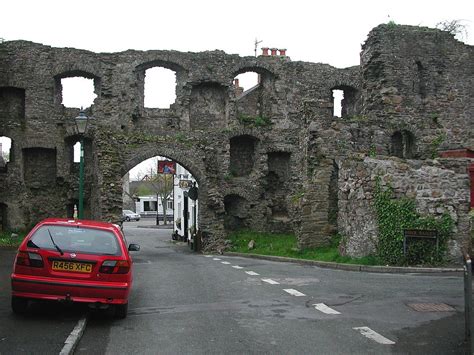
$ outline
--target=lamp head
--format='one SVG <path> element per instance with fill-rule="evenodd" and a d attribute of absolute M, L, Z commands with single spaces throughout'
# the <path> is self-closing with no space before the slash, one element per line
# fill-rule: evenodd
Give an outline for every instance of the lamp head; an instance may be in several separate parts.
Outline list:
<path fill-rule="evenodd" d="M 81 107 L 81 109 L 78 116 L 74 118 L 75 122 L 76 128 L 78 134 L 80 135 L 84 135 L 87 130 L 87 129 L 89 118 L 85 113 L 85 112 Z"/>

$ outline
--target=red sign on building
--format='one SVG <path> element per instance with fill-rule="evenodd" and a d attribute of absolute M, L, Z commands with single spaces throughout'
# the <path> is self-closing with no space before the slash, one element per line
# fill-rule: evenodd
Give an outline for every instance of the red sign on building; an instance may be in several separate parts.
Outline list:
<path fill-rule="evenodd" d="M 158 173 L 163 174 L 175 174 L 176 170 L 176 163 L 172 161 L 158 161 Z"/>

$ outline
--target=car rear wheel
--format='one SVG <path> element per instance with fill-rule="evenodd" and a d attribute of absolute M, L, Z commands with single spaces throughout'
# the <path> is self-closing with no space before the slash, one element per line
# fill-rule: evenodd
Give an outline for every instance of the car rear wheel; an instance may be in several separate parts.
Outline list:
<path fill-rule="evenodd" d="M 11 306 L 14 313 L 18 314 L 22 314 L 26 313 L 28 306 L 28 299 L 19 297 L 12 296 L 11 301 Z"/>
<path fill-rule="evenodd" d="M 126 221 L 130 221 L 130 217 L 128 215 L 125 219 Z"/>
<path fill-rule="evenodd" d="M 124 304 L 115 305 L 115 317 L 118 318 L 122 319 L 126 318 L 128 311 L 128 303 Z"/>

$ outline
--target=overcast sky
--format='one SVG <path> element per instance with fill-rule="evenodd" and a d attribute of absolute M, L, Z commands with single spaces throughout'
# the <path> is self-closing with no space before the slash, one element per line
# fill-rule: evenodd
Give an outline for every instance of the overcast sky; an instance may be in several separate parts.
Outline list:
<path fill-rule="evenodd" d="M 1 6 L 0 37 L 9 40 L 23 39 L 57 47 L 73 47 L 99 52 L 113 52 L 131 49 L 145 50 L 152 49 L 172 49 L 182 51 L 199 51 L 219 49 L 244 56 L 254 55 L 254 43 L 256 38 L 261 42 L 258 46 L 285 48 L 292 60 L 327 63 L 340 68 L 359 64 L 359 55 L 361 47 L 371 29 L 381 23 L 392 21 L 398 24 L 405 24 L 435 27 L 438 22 L 445 20 L 462 20 L 467 27 L 468 35 L 463 41 L 474 45 L 474 0 L 435 0 L 427 1 L 405 0 L 390 1 L 378 0 L 352 0 L 328 1 L 294 0 L 290 1 L 274 0 L 242 0 L 238 1 L 184 0 L 153 1 L 149 0 L 83 0 L 79 1 L 55 0 L 12 0 L 3 2 Z"/>
<path fill-rule="evenodd" d="M 263 41 L 261 45 L 288 49 L 288 55 L 294 60 L 327 63 L 337 67 L 345 67 L 358 64 L 360 48 L 370 30 L 377 25 L 391 20 L 398 24 L 408 24 L 434 27 L 439 21 L 457 19 L 464 20 L 469 29 L 468 43 L 473 44 L 474 0 L 434 0 L 428 1 L 407 0 L 387 1 L 351 0 L 329 1 L 294 0 L 290 1 L 268 0 L 211 1 L 207 0 L 172 1 L 142 0 L 127 1 L 121 0 L 83 0 L 79 1 L 55 0 L 14 0 L 2 2 L 1 9 L 0 36 L 7 40 L 24 39 L 53 46 L 82 48 L 97 52 L 109 52 L 130 49 L 173 49 L 183 51 L 198 51 L 219 49 L 244 56 L 253 55 L 255 37 Z"/>

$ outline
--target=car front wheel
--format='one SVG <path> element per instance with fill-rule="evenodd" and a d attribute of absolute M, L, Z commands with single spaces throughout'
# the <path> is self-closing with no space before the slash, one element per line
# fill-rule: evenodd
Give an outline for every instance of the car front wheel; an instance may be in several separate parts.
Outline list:
<path fill-rule="evenodd" d="M 11 301 L 11 306 L 14 313 L 19 314 L 25 314 L 28 308 L 28 299 L 19 297 L 12 296 Z"/>
<path fill-rule="evenodd" d="M 115 305 L 115 317 L 121 319 L 122 319 L 126 318 L 128 311 L 128 303 L 124 304 L 121 304 Z"/>

